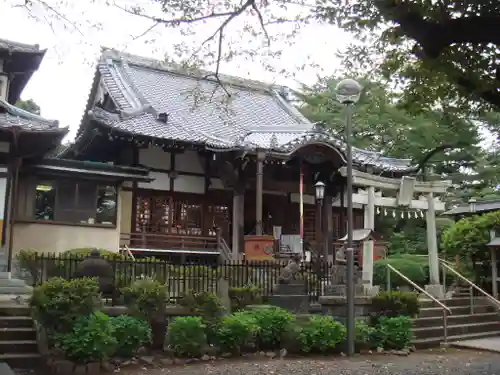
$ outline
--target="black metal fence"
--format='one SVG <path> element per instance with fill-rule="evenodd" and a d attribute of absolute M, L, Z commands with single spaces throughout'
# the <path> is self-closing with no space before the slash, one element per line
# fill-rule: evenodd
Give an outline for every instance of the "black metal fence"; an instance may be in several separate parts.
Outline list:
<path fill-rule="evenodd" d="M 232 262 L 205 264 L 176 264 L 166 260 L 151 258 L 136 259 L 104 258 L 112 266 L 115 289 L 117 291 L 129 285 L 135 280 L 146 277 L 153 278 L 167 285 L 170 300 L 173 302 L 189 291 L 197 291 L 216 292 L 221 278 L 227 280 L 230 288 L 252 286 L 259 288 L 263 296 L 269 296 L 273 294 L 273 287 L 277 284 L 282 268 L 286 266 L 287 261 L 260 262 Z M 45 254 L 34 254 L 19 260 L 19 265 L 26 277 L 33 286 L 37 286 L 53 277 L 61 277 L 69 280 L 78 276 L 77 269 L 85 257 Z M 331 265 L 303 263 L 297 278 L 305 281 L 306 291 L 311 301 L 315 301 L 322 294 L 325 283 L 330 277 Z M 117 303 L 116 298 L 111 298 L 111 303 Z"/>

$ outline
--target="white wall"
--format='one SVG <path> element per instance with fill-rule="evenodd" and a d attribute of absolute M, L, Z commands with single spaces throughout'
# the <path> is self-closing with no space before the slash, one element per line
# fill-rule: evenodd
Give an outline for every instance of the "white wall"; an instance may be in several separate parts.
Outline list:
<path fill-rule="evenodd" d="M 200 194 L 204 194 L 205 190 L 205 178 L 202 176 L 204 172 L 202 164 L 203 159 L 199 157 L 196 151 L 190 150 L 184 152 L 175 154 L 175 170 L 177 174 L 173 184 L 173 191 Z M 165 151 L 158 147 L 150 146 L 148 149 L 139 149 L 139 164 L 152 168 L 166 170 L 166 172 L 154 171 L 149 174 L 156 179 L 149 183 L 139 183 L 137 187 L 141 188 L 166 191 L 170 190 L 170 178 L 167 170 L 171 168 L 171 158 L 170 153 Z M 221 179 L 212 179 L 211 189 L 223 189 L 223 185 Z M 190 175 L 183 175 L 182 172 L 192 173 Z M 192 175 L 193 173 L 200 174 L 200 176 Z"/>

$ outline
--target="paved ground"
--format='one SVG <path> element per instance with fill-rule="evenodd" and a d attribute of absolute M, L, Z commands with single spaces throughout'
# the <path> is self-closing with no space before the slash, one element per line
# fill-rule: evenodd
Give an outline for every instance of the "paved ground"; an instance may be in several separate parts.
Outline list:
<path fill-rule="evenodd" d="M 460 350 L 451 350 L 447 353 L 435 352 L 412 353 L 409 357 L 391 356 L 360 356 L 350 360 L 342 357 L 309 359 L 259 360 L 225 360 L 159 369 L 149 369 L 141 368 L 119 372 L 125 375 L 261 375 L 376 375 L 442 375 L 446 374 L 457 375 L 500 375 L 500 355 L 495 353 Z"/>
<path fill-rule="evenodd" d="M 453 342 L 452 345 L 455 346 L 475 350 L 482 350 L 495 352 L 500 353 L 500 337 L 491 337 L 489 338 L 485 338 L 472 340 L 468 340 Z"/>

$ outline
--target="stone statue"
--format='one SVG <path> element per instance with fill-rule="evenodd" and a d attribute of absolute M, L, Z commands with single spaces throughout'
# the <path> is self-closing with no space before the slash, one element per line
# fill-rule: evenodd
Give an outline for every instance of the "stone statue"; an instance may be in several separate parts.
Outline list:
<path fill-rule="evenodd" d="M 109 294 L 114 292 L 114 273 L 113 268 L 110 263 L 101 257 L 98 249 L 93 249 L 90 254 L 90 256 L 82 261 L 78 264 L 75 276 L 78 277 L 86 277 L 97 278 L 99 282 L 100 292 L 104 294 Z"/>
<path fill-rule="evenodd" d="M 300 266 L 301 257 L 297 255 L 296 254 L 282 270 L 279 277 L 278 282 L 281 284 L 289 284 L 292 280 L 296 280 L 297 275 L 300 271 L 301 267 Z"/>

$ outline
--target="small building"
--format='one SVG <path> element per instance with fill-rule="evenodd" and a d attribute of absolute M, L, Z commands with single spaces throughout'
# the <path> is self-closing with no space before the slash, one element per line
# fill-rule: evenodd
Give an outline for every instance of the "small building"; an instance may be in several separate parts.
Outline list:
<path fill-rule="evenodd" d="M 479 215 L 490 212 L 500 210 L 500 199 L 488 199 L 480 200 L 472 198 L 466 203 L 458 205 L 443 213 L 443 215 L 453 216 L 457 220 L 461 218 L 473 215 Z"/>
<path fill-rule="evenodd" d="M 104 163 L 91 163 L 74 160 L 66 160 L 55 157 L 68 130 L 59 126 L 58 121 L 52 121 L 14 106 L 30 77 L 39 67 L 45 52 L 36 45 L 28 45 L 0 39 L 0 212 L 2 223 L 2 250 L 0 254 L 0 268 L 11 270 L 11 260 L 14 252 L 27 248 L 48 252 L 56 252 L 90 245 L 94 242 L 112 247 L 118 247 L 118 234 L 116 230 L 116 217 L 119 206 L 117 200 L 121 182 L 133 180 L 150 181 L 147 170 L 127 167 L 120 167 Z M 68 224 L 86 222 L 87 227 L 74 227 Z"/>

